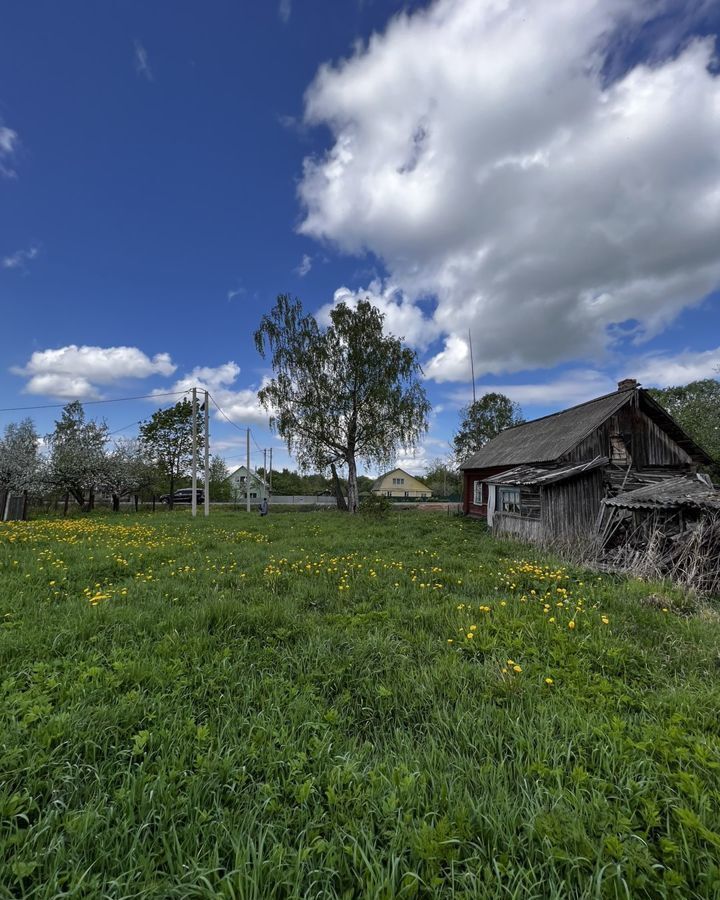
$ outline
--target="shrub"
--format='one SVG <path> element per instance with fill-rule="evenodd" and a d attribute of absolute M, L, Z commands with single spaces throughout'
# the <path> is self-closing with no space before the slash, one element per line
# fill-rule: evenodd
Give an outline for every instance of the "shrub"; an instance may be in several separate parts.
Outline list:
<path fill-rule="evenodd" d="M 368 494 L 360 498 L 360 512 L 366 515 L 378 518 L 384 518 L 389 514 L 391 507 L 391 503 L 388 497 L 382 495 L 372 494 Z"/>

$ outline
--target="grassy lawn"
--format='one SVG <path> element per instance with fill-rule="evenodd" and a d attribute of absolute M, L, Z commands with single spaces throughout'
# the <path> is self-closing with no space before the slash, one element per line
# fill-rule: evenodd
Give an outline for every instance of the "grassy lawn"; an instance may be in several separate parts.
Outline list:
<path fill-rule="evenodd" d="M 379 522 L 324 513 L 277 513 L 265 519 L 231 511 L 192 521 L 187 512 L 57 519 L 0 525 L 0 897 L 317 898 L 470 897 L 491 898 L 720 897 L 720 625 L 715 614 L 649 585 L 569 570 L 513 544 L 494 542 L 476 522 L 409 511 Z"/>

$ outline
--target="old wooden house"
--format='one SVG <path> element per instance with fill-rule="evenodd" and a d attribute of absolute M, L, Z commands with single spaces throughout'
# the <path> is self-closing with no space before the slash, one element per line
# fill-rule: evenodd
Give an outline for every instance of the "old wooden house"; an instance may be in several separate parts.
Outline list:
<path fill-rule="evenodd" d="M 634 379 L 621 380 L 617 391 L 557 413 L 504 430 L 461 465 L 464 481 L 464 508 L 467 515 L 484 517 L 497 533 L 514 534 L 529 541 L 572 537 L 594 529 L 603 499 L 668 478 L 696 473 L 699 465 L 712 463 L 710 457 Z"/>

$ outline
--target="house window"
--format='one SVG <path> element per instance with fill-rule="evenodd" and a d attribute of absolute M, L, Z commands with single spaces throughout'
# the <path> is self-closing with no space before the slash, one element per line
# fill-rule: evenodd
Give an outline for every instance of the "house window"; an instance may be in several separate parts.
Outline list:
<path fill-rule="evenodd" d="M 250 494 L 250 498 L 252 499 L 256 499 L 257 497 L 257 493 L 255 492 L 251 492 Z"/>
<path fill-rule="evenodd" d="M 482 505 L 483 499 L 482 485 L 482 481 L 478 480 L 474 481 L 473 500 L 474 505 Z"/>
<path fill-rule="evenodd" d="M 409 491 L 405 491 L 404 493 L 405 497 L 409 497 L 410 496 L 410 492 Z"/>
<path fill-rule="evenodd" d="M 520 503 L 520 492 L 519 488 L 502 488 L 500 491 L 500 511 L 519 514 L 521 512 Z"/>

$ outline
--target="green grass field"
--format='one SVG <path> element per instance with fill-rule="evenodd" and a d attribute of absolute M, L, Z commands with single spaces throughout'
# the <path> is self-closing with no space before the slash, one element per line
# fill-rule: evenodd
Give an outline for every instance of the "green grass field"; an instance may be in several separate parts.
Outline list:
<path fill-rule="evenodd" d="M 493 541 L 476 522 L 409 511 L 378 522 L 331 513 L 277 513 L 265 519 L 231 511 L 192 521 L 188 513 L 41 520 L 0 526 L 0 897 L 318 898 L 469 897 L 491 898 L 720 897 L 720 625 L 712 606 L 699 607 L 655 586 L 566 569 L 522 547 Z"/>

